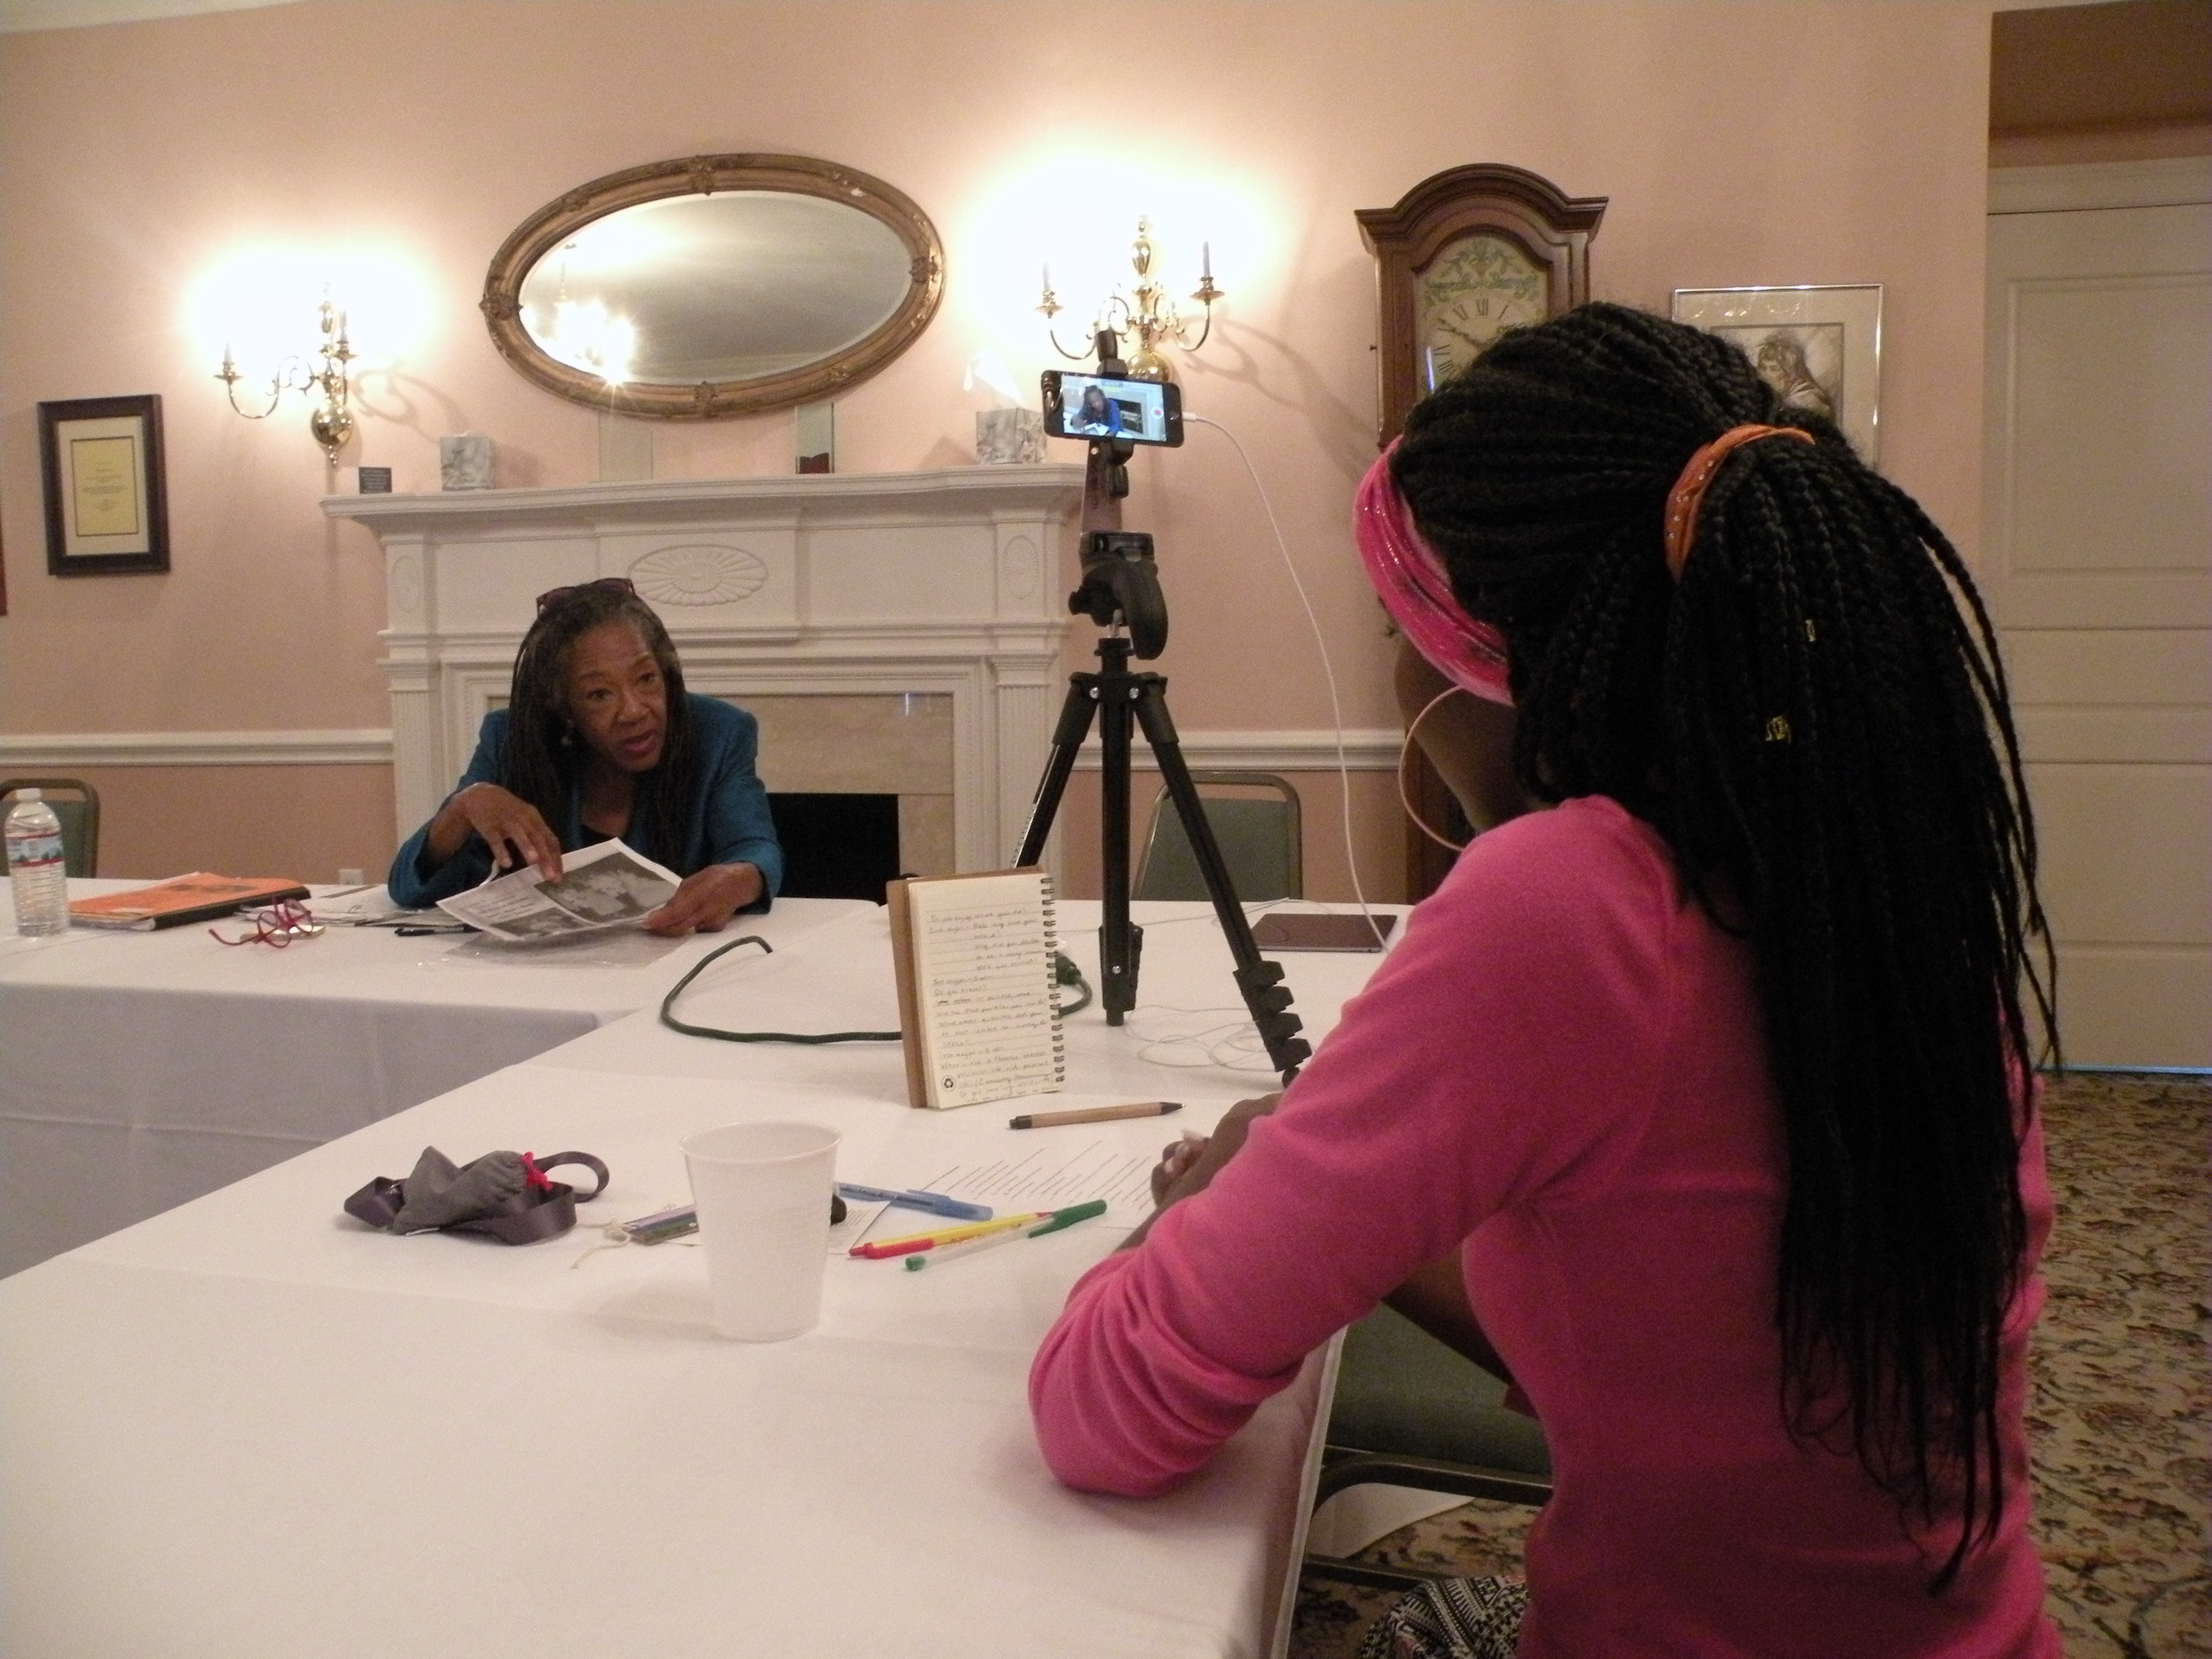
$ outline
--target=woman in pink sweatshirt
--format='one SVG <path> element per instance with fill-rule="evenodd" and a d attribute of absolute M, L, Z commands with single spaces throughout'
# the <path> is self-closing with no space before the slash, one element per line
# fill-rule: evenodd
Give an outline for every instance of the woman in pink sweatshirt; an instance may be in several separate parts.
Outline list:
<path fill-rule="evenodd" d="M 1528 1536 L 1526 1586 L 1464 1582 L 1392 1618 L 1389 1651 L 1550 1656 L 2056 1656 L 2027 1520 L 2026 1340 L 2042 1296 L 2034 1267 L 2050 1222 L 2021 986 L 2050 1020 L 2028 943 L 2040 931 L 2032 833 L 1995 641 L 1963 566 L 1933 523 L 1820 416 L 1783 407 L 1741 354 L 1714 337 L 1620 307 L 1595 304 L 1501 340 L 1420 407 L 1362 491 L 1360 531 L 1380 592 L 1430 664 L 1462 688 L 1494 697 L 1502 644 L 1520 788 L 1550 804 L 1479 837 L 1289 1091 L 1233 1110 L 1198 1158 L 1164 1167 L 1154 1221 L 1079 1283 L 1034 1363 L 1030 1395 L 1041 1445 L 1060 1478 L 1083 1489 L 1145 1497 L 1189 1477 L 1328 1335 L 1386 1298 L 1515 1382 L 1546 1425 L 1555 1492 Z M 1443 722 L 1429 738 L 1446 780 L 1475 772 Z"/>

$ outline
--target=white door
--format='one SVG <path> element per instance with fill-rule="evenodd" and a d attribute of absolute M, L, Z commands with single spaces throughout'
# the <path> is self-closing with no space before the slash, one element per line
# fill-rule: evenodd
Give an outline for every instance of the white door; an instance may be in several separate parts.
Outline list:
<path fill-rule="evenodd" d="M 1993 175 L 1989 237 L 1985 549 L 1979 572 L 2001 627 L 2042 850 L 2042 890 L 2059 950 L 2060 1029 L 2069 1061 L 2096 1066 L 2212 1066 L 2212 162 L 2025 170 Z M 2162 205 L 2080 205 L 2115 199 Z"/>

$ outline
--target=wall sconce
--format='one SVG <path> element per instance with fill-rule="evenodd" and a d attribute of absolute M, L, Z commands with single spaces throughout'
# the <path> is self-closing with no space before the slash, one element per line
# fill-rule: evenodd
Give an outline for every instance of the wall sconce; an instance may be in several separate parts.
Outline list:
<path fill-rule="evenodd" d="M 242 378 L 228 343 L 217 379 L 224 382 L 233 410 L 249 419 L 264 419 L 275 412 L 285 392 L 320 392 L 323 401 L 310 415 L 310 434 L 325 451 L 328 465 L 336 466 L 337 453 L 354 434 L 355 422 L 349 407 L 349 388 L 347 366 L 355 357 L 348 336 L 345 313 L 336 308 L 326 293 L 319 306 L 319 320 L 322 340 L 317 353 L 322 367 L 312 371 L 298 357 L 285 357 L 270 380 L 266 407 L 257 412 L 240 405 L 237 387 Z"/>
<path fill-rule="evenodd" d="M 1130 377 L 1167 381 L 1174 380 L 1171 366 L 1158 348 L 1170 343 L 1186 351 L 1198 351 L 1210 335 L 1212 304 L 1224 295 L 1213 283 L 1210 263 L 1210 244 L 1201 243 L 1201 283 L 1189 297 L 1205 308 L 1198 338 L 1188 338 L 1187 323 L 1152 270 L 1154 252 L 1148 219 L 1139 218 L 1131 260 L 1136 278 L 1129 294 L 1115 289 L 1099 307 L 1091 330 L 1094 338 L 1101 330 L 1135 336 L 1138 349 L 1126 359 Z M 1048 264 L 1044 270 L 1041 303 L 1036 309 L 1047 319 L 1048 337 L 1060 355 L 1073 361 L 1086 362 L 1093 353 L 1070 353 L 1058 340 L 1052 321 L 1061 309 L 1051 288 Z"/>

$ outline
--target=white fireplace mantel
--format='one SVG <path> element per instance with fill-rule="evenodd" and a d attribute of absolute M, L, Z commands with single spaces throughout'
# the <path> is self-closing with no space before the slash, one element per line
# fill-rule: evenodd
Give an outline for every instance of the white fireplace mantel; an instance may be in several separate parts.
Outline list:
<path fill-rule="evenodd" d="M 1059 649 L 1069 623 L 1060 574 L 1061 533 L 1081 501 L 1082 466 L 1037 464 L 922 471 L 646 482 L 488 491 L 325 497 L 325 514 L 366 524 L 385 551 L 387 601 L 384 658 L 392 715 L 397 825 L 404 836 L 433 812 L 467 761 L 483 715 L 507 698 L 515 651 L 542 591 L 612 574 L 629 577 L 670 629 L 691 690 L 726 697 L 907 693 L 950 695 L 954 713 L 954 849 L 961 870 L 999 867 L 1015 854 L 1063 691 Z"/>

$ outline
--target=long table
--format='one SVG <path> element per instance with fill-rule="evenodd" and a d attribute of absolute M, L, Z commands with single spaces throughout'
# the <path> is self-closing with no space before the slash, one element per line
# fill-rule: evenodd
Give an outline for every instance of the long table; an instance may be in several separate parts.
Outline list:
<path fill-rule="evenodd" d="M 684 1195 L 678 1138 L 714 1123 L 798 1115 L 839 1127 L 842 1175 L 901 1182 L 958 1147 L 1074 1135 L 1142 1155 L 1272 1081 L 1256 1053 L 1240 1059 L 1226 946 L 1194 907 L 1148 907 L 1142 995 L 1128 1027 L 1109 1030 L 1094 1009 L 1068 1023 L 1069 1103 L 1164 1096 L 1187 1103 L 1179 1116 L 1026 1133 L 1005 1129 L 1005 1107 L 923 1114 L 907 1108 L 896 1045 L 809 1051 L 709 1042 L 666 1031 L 647 1010 L 0 1283 L 0 1652 L 192 1656 L 470 1656 L 512 1651 L 778 1654 L 1258 1656 L 1282 1647 L 1330 1361 L 1325 1352 L 1183 1491 L 1148 1503 L 1084 1496 L 1059 1486 L 1034 1449 L 1024 1387 L 1030 1358 L 1073 1279 L 1121 1236 L 1097 1223 L 918 1274 L 893 1263 L 833 1260 L 820 1328 L 783 1345 L 727 1344 L 711 1334 L 702 1260 L 682 1245 L 596 1249 L 599 1224 Z M 394 1239 L 343 1218 L 339 1200 L 373 1174 L 404 1175 L 426 1143 L 462 1159 L 497 1146 L 599 1153 L 614 1181 L 573 1234 L 521 1249 L 441 1235 Z M 766 957 L 742 951 L 709 969 L 683 1012 L 696 1023 L 801 1030 L 870 1028 L 893 1006 L 882 917 L 842 916 Z M 1376 957 L 1288 958 L 1300 1012 L 1323 1030 Z M 1066 906 L 1066 949 L 1096 969 L 1083 907 Z"/>
<path fill-rule="evenodd" d="M 199 925 L 149 933 L 76 928 L 46 939 L 19 939 L 4 883 L 0 884 L 0 1275 L 7 1275 L 648 1006 L 717 940 L 709 934 L 675 942 L 633 932 L 519 951 L 471 937 L 398 938 L 389 929 L 336 927 L 284 949 L 222 945 Z M 781 944 L 876 906 L 854 902 L 791 900 L 743 925 Z M 144 884 L 123 881 L 72 881 L 72 897 Z"/>

